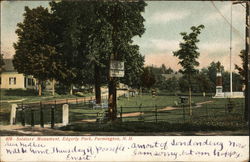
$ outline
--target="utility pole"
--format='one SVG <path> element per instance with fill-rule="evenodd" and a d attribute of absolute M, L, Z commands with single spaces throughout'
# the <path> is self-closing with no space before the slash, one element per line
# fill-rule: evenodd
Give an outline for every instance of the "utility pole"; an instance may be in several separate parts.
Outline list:
<path fill-rule="evenodd" d="M 231 16 L 230 20 L 230 24 L 231 22 L 230 27 L 230 98 L 233 98 L 233 90 L 232 86 L 233 88 L 232 84 L 233 80 L 232 79 L 232 6 L 234 5 L 231 5 L 231 14 L 230 18 Z"/>
<path fill-rule="evenodd" d="M 250 89 L 249 85 L 250 81 L 250 72 L 249 74 L 250 68 L 249 64 L 250 60 L 250 15 L 249 17 L 250 9 L 250 2 L 248 1 L 236 1 L 232 3 L 235 4 L 240 4 L 245 3 L 246 5 L 246 18 L 245 35 L 245 49 L 247 54 L 246 57 L 248 67 L 247 71 L 245 75 L 245 86 L 246 84 L 245 93 L 245 108 L 244 117 L 245 121 L 248 121 L 249 114 L 248 107 L 250 104 L 250 97 L 249 93 Z"/>
<path fill-rule="evenodd" d="M 250 2 L 248 2 L 250 1 L 246 2 L 246 46 L 247 58 L 248 70 L 246 74 L 245 81 L 246 79 L 246 88 L 245 93 L 246 91 L 245 102 L 245 113 L 244 117 L 245 121 L 248 121 L 249 113 L 248 106 L 249 108 L 250 97 L 249 93 L 250 89 L 249 90 L 250 76 L 250 72 L 249 74 L 250 68 L 249 64 L 250 60 L 249 62 L 250 56 L 250 14 L 249 16 L 250 10 Z"/>

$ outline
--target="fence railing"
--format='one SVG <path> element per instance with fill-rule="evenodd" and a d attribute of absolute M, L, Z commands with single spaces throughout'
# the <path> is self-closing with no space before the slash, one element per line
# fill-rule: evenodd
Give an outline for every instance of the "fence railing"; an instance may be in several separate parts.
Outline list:
<path fill-rule="evenodd" d="M 107 121 L 108 113 L 108 107 L 107 100 L 101 99 L 104 101 L 100 104 L 95 104 L 95 100 L 89 100 L 79 99 L 74 102 L 68 100 L 67 104 L 58 101 L 35 104 L 26 104 L 22 103 L 18 105 L 14 104 L 13 103 L 11 113 L 10 120 L 10 124 L 20 123 L 24 126 L 28 124 L 32 126 L 39 124 L 43 128 L 45 124 L 49 124 L 53 129 L 56 123 L 61 123 L 66 126 L 68 123 L 83 122 L 95 122 L 102 123 Z M 244 109 L 244 103 L 234 103 L 234 105 L 226 104 L 208 104 L 198 105 L 192 106 L 192 116 L 189 115 L 189 109 L 188 105 L 180 104 L 177 106 L 167 106 L 161 105 L 143 106 L 142 104 L 138 106 L 121 106 L 117 107 L 117 118 L 122 122 L 136 121 L 139 122 L 156 122 L 154 123 L 165 121 L 163 122 L 177 123 L 189 121 L 200 120 L 212 120 L 225 121 L 232 118 L 236 116 L 243 119 Z"/>

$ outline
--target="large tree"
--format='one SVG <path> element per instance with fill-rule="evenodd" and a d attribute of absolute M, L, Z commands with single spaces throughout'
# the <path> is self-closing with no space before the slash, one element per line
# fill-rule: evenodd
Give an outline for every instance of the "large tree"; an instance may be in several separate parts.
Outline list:
<path fill-rule="evenodd" d="M 59 49 L 62 53 L 66 56 L 64 62 L 71 70 L 75 76 L 80 76 L 73 70 L 84 69 L 87 71 L 93 72 L 94 76 L 90 75 L 89 77 L 95 85 L 97 102 L 101 102 L 98 99 L 100 95 L 100 84 L 109 82 L 109 114 L 112 119 L 116 119 L 116 84 L 119 79 L 108 77 L 110 60 L 113 59 L 125 62 L 125 79 L 120 79 L 126 83 L 135 86 L 133 82 L 134 79 L 138 83 L 138 75 L 142 70 L 144 59 L 139 52 L 139 47 L 133 44 L 132 38 L 135 36 L 141 36 L 145 29 L 143 25 L 144 20 L 140 13 L 144 11 L 145 3 L 144 1 L 131 2 L 109 1 L 89 1 L 79 2 L 81 1 L 67 2 L 63 1 L 58 3 L 55 2 L 51 3 L 53 14 L 60 19 L 61 27 L 65 29 L 62 33 L 59 39 L 63 40 Z M 74 77 L 73 75 L 68 82 L 70 83 Z M 75 59 L 73 60 L 71 56 L 74 53 Z"/>
<path fill-rule="evenodd" d="M 52 10 L 53 14 L 59 20 L 60 28 L 58 35 L 58 39 L 60 44 L 57 49 L 63 53 L 65 66 L 69 69 L 69 73 L 65 77 L 60 79 L 64 84 L 72 85 L 81 84 L 83 85 L 88 84 L 95 84 L 95 88 L 96 100 L 99 104 L 101 97 L 100 86 L 106 79 L 100 75 L 105 73 L 102 69 L 106 66 L 109 54 L 111 50 L 110 25 L 108 25 L 104 19 L 98 15 L 98 9 L 101 5 L 97 2 L 93 1 L 94 2 L 87 1 L 83 2 L 77 1 L 71 2 L 67 1 L 63 1 L 58 3 L 54 2 L 50 3 Z"/>
<path fill-rule="evenodd" d="M 55 39 L 56 35 L 52 32 L 55 30 L 52 22 L 54 18 L 49 12 L 47 8 L 46 9 L 40 6 L 36 8 L 32 9 L 25 7 L 24 19 L 22 23 L 18 23 L 16 32 L 18 36 L 18 40 L 17 43 L 14 43 L 15 53 L 13 61 L 13 65 L 18 72 L 23 73 L 27 75 L 32 75 L 38 80 L 39 90 L 39 95 L 43 94 L 42 93 L 41 83 L 48 79 L 53 79 L 63 71 L 60 71 L 60 65 L 58 66 L 57 57 L 58 59 L 58 54 L 55 47 Z"/>
<path fill-rule="evenodd" d="M 174 56 L 178 57 L 180 61 L 179 62 L 183 69 L 180 71 L 184 74 L 187 75 L 189 84 L 189 99 L 190 115 L 192 115 L 191 102 L 191 78 L 193 74 L 197 73 L 197 70 L 194 68 L 196 67 L 200 64 L 199 63 L 197 60 L 200 54 L 198 51 L 198 48 L 196 44 L 199 42 L 198 36 L 201 32 L 201 31 L 204 27 L 204 25 L 200 25 L 196 27 L 194 26 L 191 27 L 192 32 L 188 34 L 189 33 L 184 32 L 180 33 L 184 41 L 179 44 L 180 48 L 178 51 L 173 52 Z"/>
<path fill-rule="evenodd" d="M 121 53 L 123 51 L 133 44 L 132 38 L 135 36 L 140 36 L 144 33 L 145 29 L 143 24 L 144 20 L 141 14 L 144 10 L 146 3 L 143 1 L 128 2 L 114 1 L 111 2 L 103 2 L 99 12 L 103 14 L 101 14 L 104 18 L 110 25 L 112 28 L 111 41 L 112 39 L 112 51 L 110 55 L 110 59 L 112 59 L 120 61 L 124 61 L 126 58 L 126 53 Z M 117 79 L 115 78 L 109 77 L 109 115 L 112 120 L 115 120 L 117 111 L 116 104 L 116 89 Z"/>

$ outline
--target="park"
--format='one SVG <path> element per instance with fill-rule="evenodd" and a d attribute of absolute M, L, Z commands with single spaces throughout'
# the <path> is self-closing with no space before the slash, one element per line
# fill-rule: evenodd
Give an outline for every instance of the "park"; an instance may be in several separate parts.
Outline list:
<path fill-rule="evenodd" d="M 179 13 L 172 10 L 179 2 L 146 2 L 142 1 L 128 2 L 119 1 L 111 2 L 102 1 L 98 2 L 82 1 L 43 2 L 38 5 L 35 1 L 24 4 L 20 2 L 15 3 L 22 11 L 21 18 L 16 23 L 13 29 L 16 37 L 12 44 L 13 52 L 1 51 L 0 59 L 1 85 L 1 101 L 0 116 L 1 134 L 6 135 L 81 135 L 85 134 L 92 135 L 168 135 L 172 133 L 176 135 L 248 135 L 248 106 L 248 70 L 249 46 L 239 33 L 245 31 L 243 19 L 239 19 L 242 26 L 240 29 L 231 25 L 226 24 L 224 19 L 216 21 L 231 32 L 218 34 L 218 29 L 212 26 L 197 15 L 195 20 L 184 14 L 182 18 L 173 16 L 170 12 Z M 230 34 L 229 48 L 224 46 L 217 48 L 211 33 L 223 41 Z M 169 9 L 169 13 L 159 14 L 156 9 L 162 5 Z M 236 15 L 245 13 L 238 8 L 230 11 Z M 205 5 L 201 2 L 192 2 L 197 9 Z M 217 9 L 216 4 L 212 1 L 209 5 Z M 226 2 L 222 5 L 230 6 L 232 2 Z M 207 12 L 217 12 L 208 8 Z M 183 27 L 178 19 L 183 19 Z M 2 3 L 11 8 L 7 2 Z M 233 44 L 238 40 L 239 44 Z M 212 44 L 208 48 L 207 44 Z"/>

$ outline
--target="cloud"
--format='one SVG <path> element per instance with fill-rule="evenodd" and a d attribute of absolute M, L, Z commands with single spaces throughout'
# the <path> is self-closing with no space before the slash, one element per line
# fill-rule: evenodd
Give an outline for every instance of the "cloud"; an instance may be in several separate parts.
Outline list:
<path fill-rule="evenodd" d="M 213 4 L 210 5 L 214 8 L 215 12 L 213 12 L 206 16 L 206 21 L 211 21 L 220 20 L 224 19 L 223 16 L 229 21 L 230 21 L 231 9 L 231 3 L 226 4 L 220 7 L 217 6 L 216 3 L 214 3 L 216 7 L 217 8 L 213 7 Z M 237 20 L 242 18 L 243 20 L 245 16 L 245 14 L 244 10 L 242 6 L 233 5 L 232 12 L 233 20 L 234 20 L 238 21 Z M 221 12 L 222 15 L 220 15 Z M 218 9 L 219 11 L 216 10 Z M 219 12 L 220 10 L 220 13 Z"/>
<path fill-rule="evenodd" d="M 181 68 L 181 67 L 178 63 L 178 59 L 171 54 L 173 53 L 150 53 L 146 55 L 145 56 L 145 65 L 151 65 L 153 64 L 155 66 L 162 66 L 160 65 L 164 64 L 168 67 L 170 67 L 175 70 L 177 70 Z"/>
<path fill-rule="evenodd" d="M 180 20 L 185 18 L 190 15 L 190 12 L 186 11 L 178 11 L 180 12 L 174 11 L 159 11 L 155 13 L 150 17 L 148 22 L 151 23 L 156 24 L 163 23 L 167 23 L 174 20 Z"/>
<path fill-rule="evenodd" d="M 12 45 L 13 45 L 13 42 L 11 41 L 2 41 L 1 39 L 1 51 L 0 51 L 4 58 L 12 58 L 15 52 L 15 51 Z"/>
<path fill-rule="evenodd" d="M 157 53 L 162 52 L 171 52 L 177 50 L 179 47 L 179 41 L 175 40 L 156 39 L 149 39 L 145 40 L 146 41 L 140 43 L 140 48 L 144 50 L 145 50 L 146 53 L 149 53 L 146 51 L 151 51 L 151 52 L 153 51 Z"/>
<path fill-rule="evenodd" d="M 160 66 L 163 64 L 176 70 L 180 69 L 181 67 L 178 63 L 179 61 L 177 57 L 173 56 L 173 55 L 172 51 L 179 50 L 179 45 L 178 47 L 179 42 L 175 40 L 151 39 L 147 44 L 143 44 L 149 48 L 157 48 L 157 50 L 145 53 L 145 65 L 151 65 Z M 230 56 L 229 58 L 230 51 L 229 46 L 229 41 L 221 40 L 218 40 L 214 41 L 203 43 L 198 44 L 199 49 L 200 53 L 200 58 L 199 56 L 198 61 L 200 64 L 198 68 L 201 69 L 201 68 L 209 66 L 212 61 L 216 61 L 215 62 L 219 61 L 222 63 L 226 70 L 230 70 L 229 66 Z M 239 40 L 234 40 L 232 43 L 232 69 L 234 69 L 234 64 L 236 64 L 241 65 L 241 61 L 239 55 L 242 48 L 240 44 L 241 44 Z"/>
<path fill-rule="evenodd" d="M 155 39 L 152 39 L 151 42 L 154 47 L 159 50 L 164 50 L 173 51 L 177 49 L 179 44 L 179 41 L 173 40 L 156 39 Z"/>
<path fill-rule="evenodd" d="M 145 56 L 145 65 L 151 66 L 152 65 L 156 66 L 160 66 L 163 64 L 164 64 L 168 67 L 170 67 L 176 71 L 177 71 L 182 68 L 181 65 L 178 64 L 179 61 L 177 57 L 173 56 L 172 53 L 165 52 L 167 53 L 150 53 L 146 55 Z M 200 69 L 206 67 L 208 67 L 213 60 L 215 62 L 220 61 L 225 68 L 225 70 L 229 71 L 230 67 L 230 59 L 229 55 L 225 55 L 217 54 L 217 57 L 211 57 L 211 54 L 207 53 L 201 53 L 200 57 L 198 58 L 198 62 L 201 64 L 196 68 Z M 234 65 L 237 64 L 237 65 L 241 65 L 241 60 L 237 53 L 236 54 L 232 56 L 232 70 L 235 71 L 234 69 Z"/>
<path fill-rule="evenodd" d="M 211 54 L 205 53 L 201 53 L 201 54 L 198 60 L 200 64 L 199 66 L 200 70 L 201 68 L 209 66 L 212 61 L 216 62 L 220 61 L 224 67 L 226 71 L 229 71 L 230 69 L 230 60 L 229 53 L 226 55 L 221 54 L 217 54 L 217 56 L 215 57 L 211 57 Z M 239 56 L 234 54 L 233 56 L 232 54 L 232 70 L 235 71 L 234 66 L 235 68 L 235 64 L 240 65 L 241 65 L 241 60 Z"/>
<path fill-rule="evenodd" d="M 210 40 L 212 41 L 201 43 L 198 46 L 201 52 L 209 53 L 209 54 L 213 56 L 213 54 L 217 55 L 221 53 L 226 53 L 230 51 L 230 44 L 229 40 L 218 40 L 214 41 Z M 241 51 L 244 47 L 241 45 L 243 45 L 240 39 L 234 39 L 232 42 L 232 52 L 237 52 Z"/>

